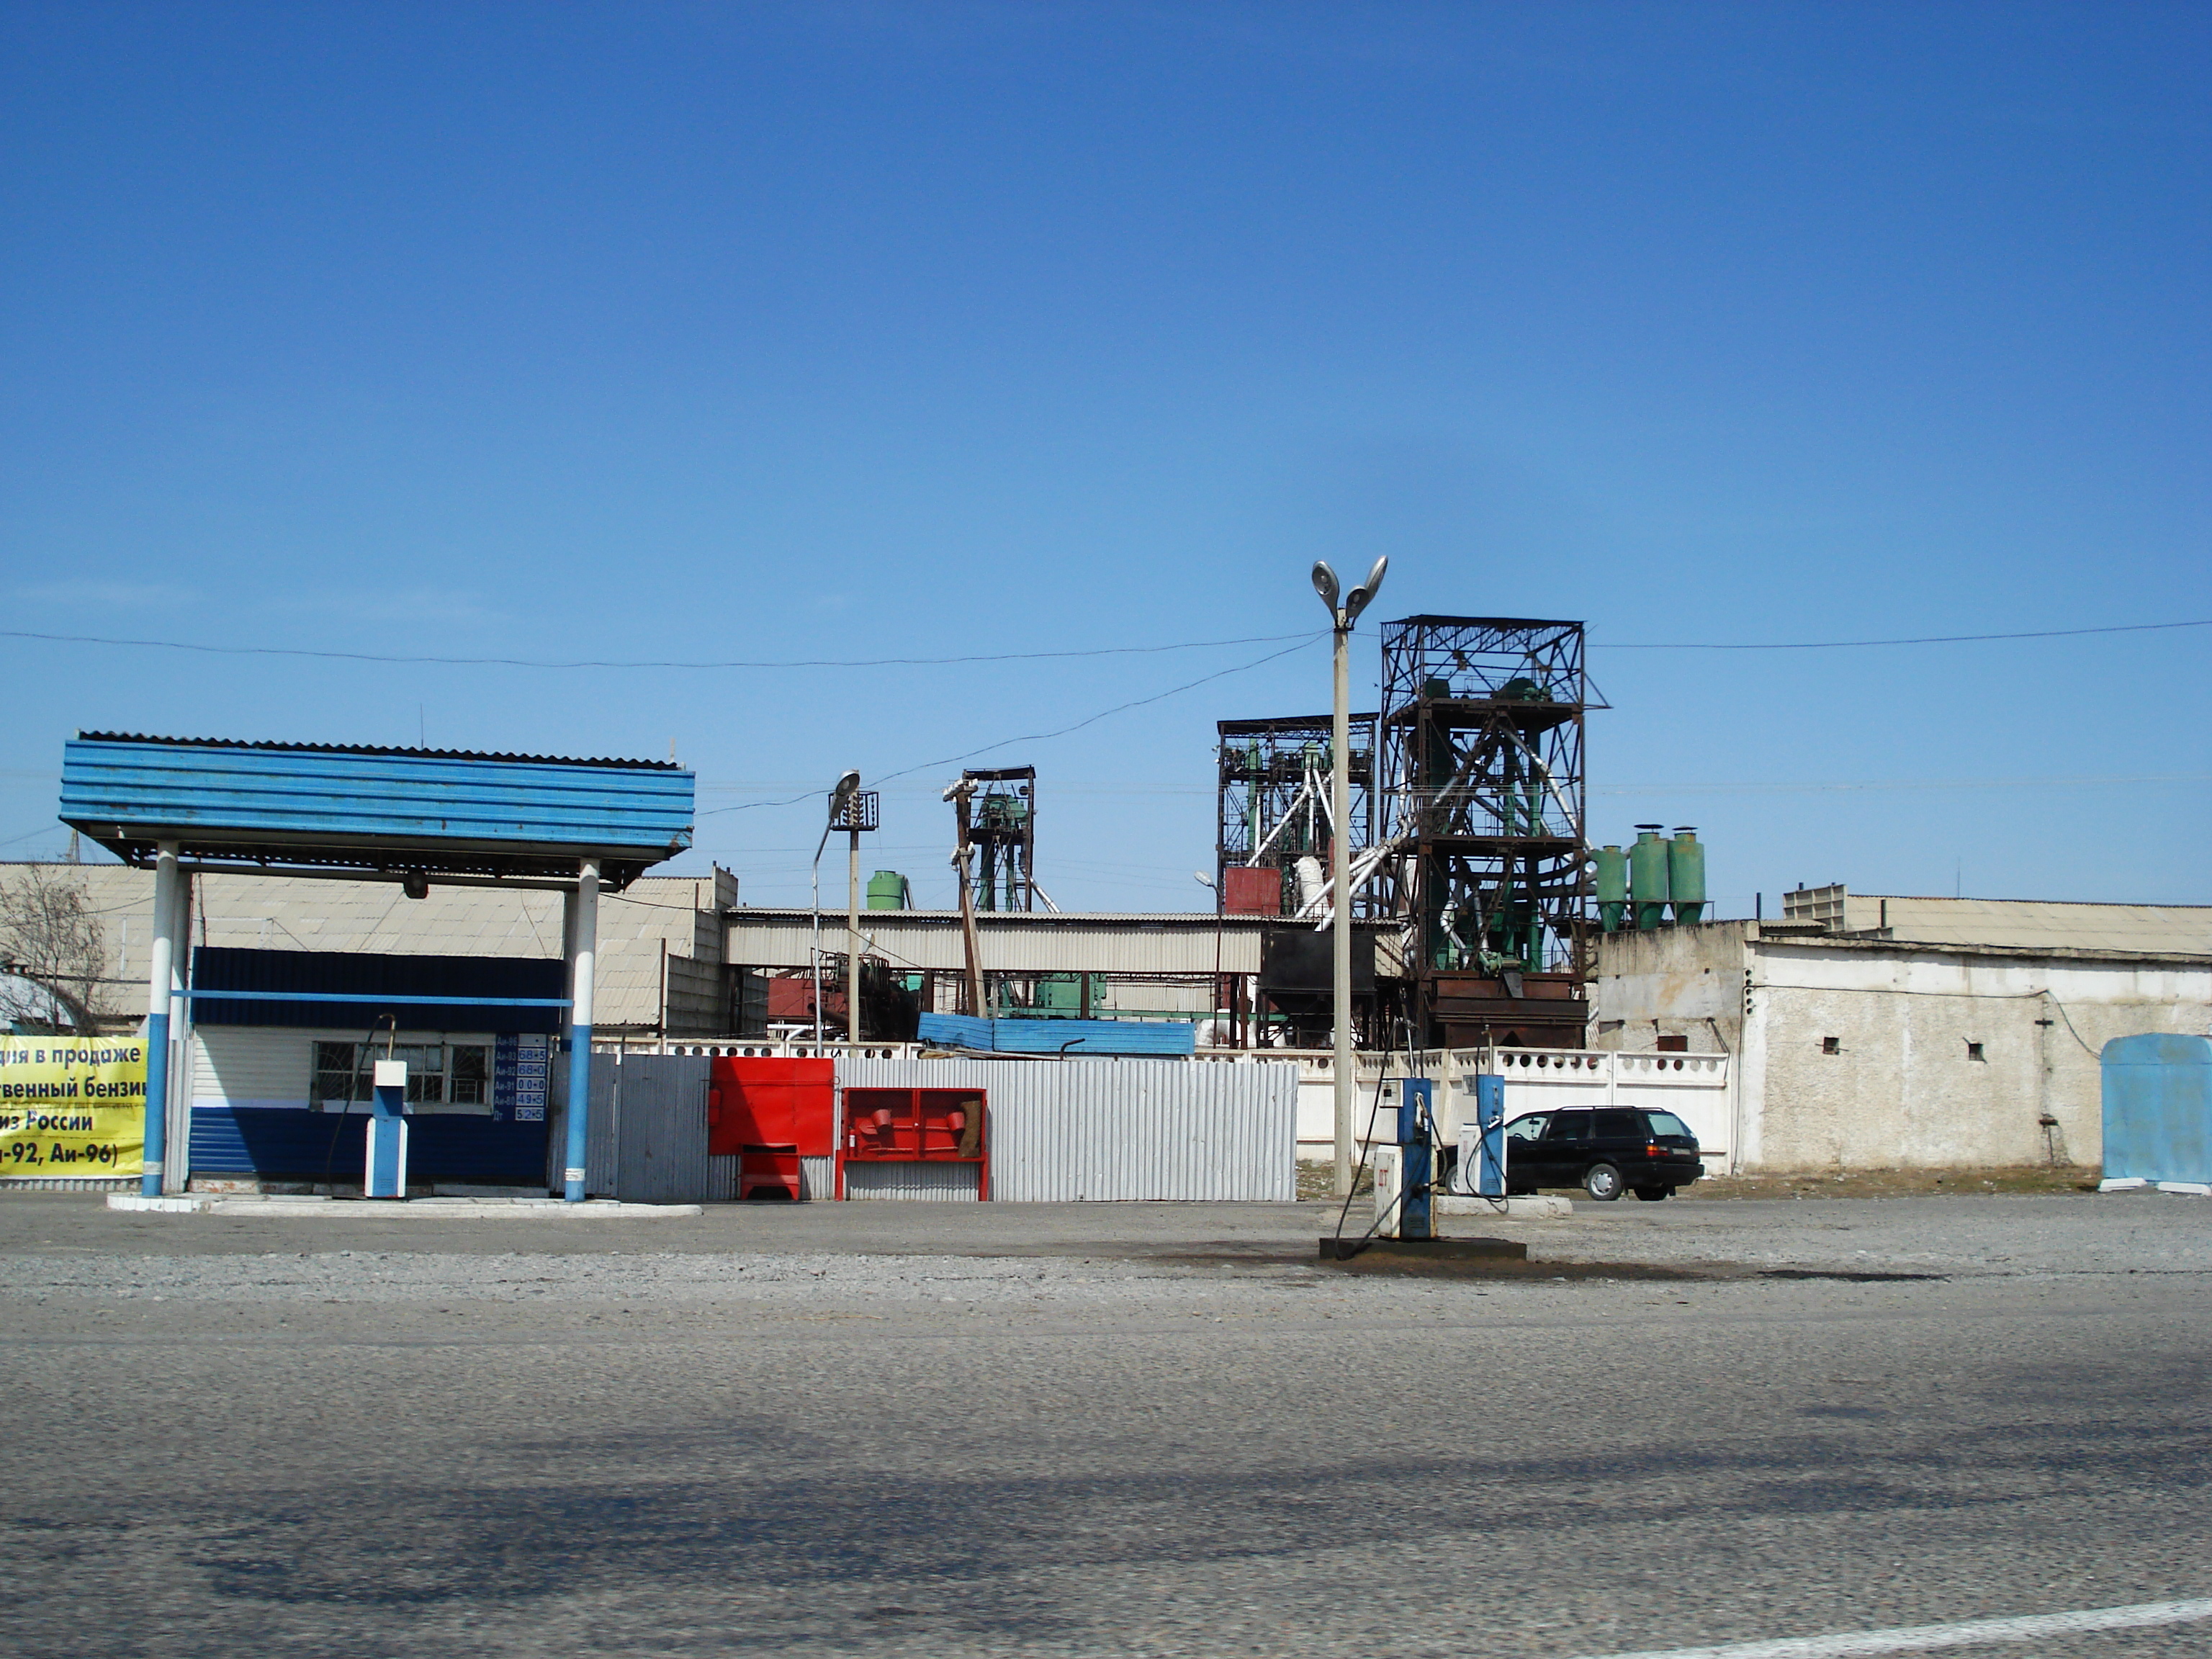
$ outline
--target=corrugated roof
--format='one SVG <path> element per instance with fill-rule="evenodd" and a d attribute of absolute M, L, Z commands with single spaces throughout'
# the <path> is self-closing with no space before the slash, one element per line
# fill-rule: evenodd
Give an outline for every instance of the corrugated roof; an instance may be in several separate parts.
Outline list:
<path fill-rule="evenodd" d="M 1839 884 L 1784 894 L 1785 914 L 1790 921 L 1819 921 L 1840 935 L 1879 935 L 1894 942 L 2075 951 L 2088 951 L 2159 954 L 2212 955 L 2212 907 L 1870 894 L 1856 893 Z"/>
<path fill-rule="evenodd" d="M 234 864 L 504 876 L 573 876 L 578 859 L 595 858 L 614 887 L 691 844 L 694 775 L 665 763 L 522 759 L 417 750 L 137 738 L 106 734 L 65 744 L 59 810 L 63 820 L 131 862 L 146 862 L 160 842 L 174 842 L 186 858 Z"/>
<path fill-rule="evenodd" d="M 189 747 L 416 758 L 504 762 L 547 765 L 682 770 L 680 763 L 672 761 L 544 756 L 499 751 L 474 751 L 406 747 L 201 738 L 182 738 L 112 732 L 78 732 L 79 741 L 129 744 L 154 744 Z"/>

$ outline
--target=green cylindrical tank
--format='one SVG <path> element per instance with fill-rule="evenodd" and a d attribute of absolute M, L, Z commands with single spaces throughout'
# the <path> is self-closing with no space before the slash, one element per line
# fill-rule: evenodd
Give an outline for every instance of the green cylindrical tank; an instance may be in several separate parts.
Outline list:
<path fill-rule="evenodd" d="M 1660 825 L 1638 825 L 1637 840 L 1629 850 L 1630 893 L 1635 927 L 1639 930 L 1653 930 L 1665 924 L 1669 894 L 1668 843 L 1660 835 Z"/>
<path fill-rule="evenodd" d="M 1619 846 L 1608 845 L 1598 849 L 1595 854 L 1595 891 L 1603 931 L 1609 933 L 1620 931 L 1626 914 L 1629 887 L 1629 860 L 1626 854 Z"/>
<path fill-rule="evenodd" d="M 1699 921 L 1706 902 L 1705 848 L 1696 839 L 1694 827 L 1677 827 L 1670 842 L 1668 859 L 1669 896 L 1677 925 L 1694 924 Z"/>
<path fill-rule="evenodd" d="M 879 870 L 870 878 L 866 890 L 866 908 L 871 910 L 902 910 L 910 908 L 910 891 L 908 879 L 900 872 Z"/>

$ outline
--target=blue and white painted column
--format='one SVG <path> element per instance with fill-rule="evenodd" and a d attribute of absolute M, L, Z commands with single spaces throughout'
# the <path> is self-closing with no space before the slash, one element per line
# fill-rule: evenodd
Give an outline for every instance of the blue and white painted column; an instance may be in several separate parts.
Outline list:
<path fill-rule="evenodd" d="M 564 1199 L 570 1203 L 581 1202 L 586 1197 L 596 942 L 596 915 L 600 875 L 598 860 L 582 860 L 573 910 L 571 1038 L 568 1097 Z"/>
<path fill-rule="evenodd" d="M 149 1009 L 145 1035 L 146 1074 L 142 1193 L 146 1197 L 161 1196 L 166 1152 L 173 974 L 177 934 L 178 844 L 171 841 L 158 844 L 153 908 L 153 933 L 149 973 Z"/>
<path fill-rule="evenodd" d="M 192 1073 L 191 1048 L 193 1022 L 189 992 L 196 880 L 180 864 L 173 898 L 170 932 L 172 939 L 169 1040 L 170 1063 L 167 1073 L 163 1191 L 173 1195 L 184 1193 L 189 1185 Z"/>

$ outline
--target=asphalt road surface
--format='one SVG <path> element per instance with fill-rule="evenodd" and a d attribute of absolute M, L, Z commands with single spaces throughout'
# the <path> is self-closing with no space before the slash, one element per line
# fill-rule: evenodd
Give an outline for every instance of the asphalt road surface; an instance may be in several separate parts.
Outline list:
<path fill-rule="evenodd" d="M 2207 1364 L 2212 1201 L 2151 1196 L 1582 1206 L 1571 1222 L 1512 1227 L 1538 1259 L 1504 1278 L 1405 1275 L 1315 1266 L 1316 1206 L 830 1206 L 719 1211 L 690 1223 L 114 1216 L 83 1198 L 21 1194 L 0 1200 L 0 1399 L 6 1401 L 4 1645 L 15 1654 L 609 1654 L 1595 1656 L 2212 1597 Z M 1952 1649 L 1996 1659 L 2212 1652 L 2212 1618 Z"/>

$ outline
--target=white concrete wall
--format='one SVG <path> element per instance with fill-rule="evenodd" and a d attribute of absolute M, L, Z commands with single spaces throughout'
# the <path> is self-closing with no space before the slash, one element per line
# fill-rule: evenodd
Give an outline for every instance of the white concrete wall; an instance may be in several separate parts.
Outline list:
<path fill-rule="evenodd" d="M 1743 1016 L 1742 996 L 1747 937 L 1755 924 L 1731 921 L 1603 936 L 1598 945 L 1596 975 L 1590 987 L 1590 1048 L 1650 1052 L 1661 1036 L 1684 1038 L 1692 1053 L 1730 1053 L 1741 1047 Z"/>
<path fill-rule="evenodd" d="M 1933 947 L 1848 948 L 1808 941 L 1750 941 L 1750 1012 L 1742 1037 L 1741 1113 L 1744 1166 L 1759 1170 L 1927 1168 L 2044 1164 L 2051 1154 L 2041 1116 L 2055 1116 L 2062 1157 L 2093 1167 L 2101 1160 L 2101 1105 L 2097 1049 L 2109 1038 L 2151 1031 L 2204 1031 L 2212 1021 L 2212 967 L 1973 955 Z"/>
<path fill-rule="evenodd" d="M 1620 1105 L 1674 1112 L 1698 1138 L 1709 1174 L 1729 1173 L 1735 1166 L 1737 1067 L 1731 1056 L 1711 1054 L 1635 1054 L 1594 1050 L 1504 1049 L 1431 1052 L 1416 1056 L 1419 1072 L 1439 1084 L 1433 1098 L 1441 1145 L 1455 1146 L 1462 1121 L 1472 1121 L 1474 1075 L 1492 1062 L 1506 1079 L 1506 1117 L 1565 1106 Z M 1302 1161 L 1328 1163 L 1334 1156 L 1334 1086 L 1322 1056 L 1301 1057 L 1297 1119 L 1298 1156 Z M 1378 1055 L 1361 1054 L 1354 1123 L 1355 1135 L 1370 1146 L 1395 1142 L 1398 1094 L 1393 1079 L 1407 1071 L 1402 1056 L 1381 1061 L 1383 1075 L 1378 1090 Z"/>

